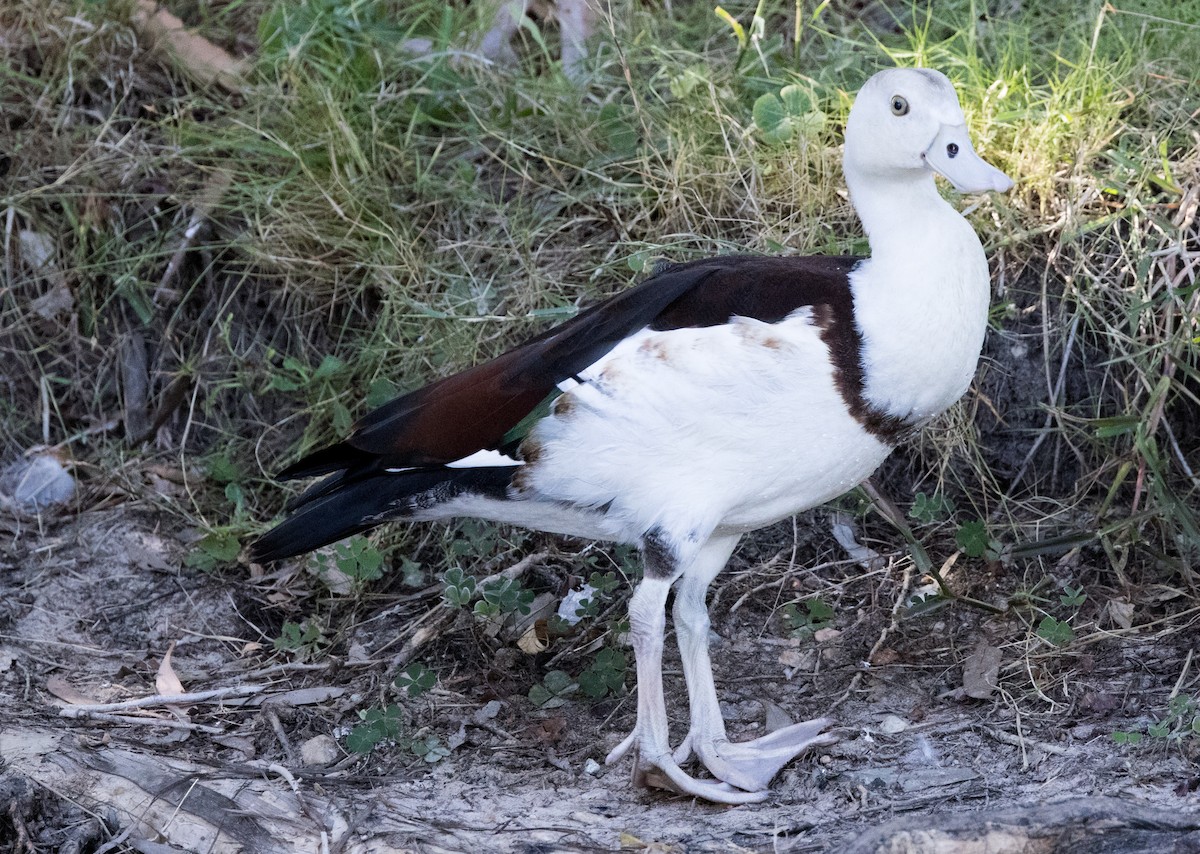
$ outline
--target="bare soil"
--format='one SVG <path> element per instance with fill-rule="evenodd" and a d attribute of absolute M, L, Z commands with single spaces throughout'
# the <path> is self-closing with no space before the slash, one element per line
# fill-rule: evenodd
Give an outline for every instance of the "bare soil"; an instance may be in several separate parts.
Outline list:
<path fill-rule="evenodd" d="M 1190 662 L 1194 631 L 1105 632 L 1100 625 L 1061 652 L 1020 629 L 1019 616 L 994 617 L 960 605 L 892 624 L 892 607 L 907 579 L 903 560 L 866 570 L 841 559 L 830 569 L 840 594 L 837 630 L 803 641 L 786 637 L 769 613 L 778 599 L 815 582 L 803 568 L 773 571 L 779 560 L 734 566 L 715 594 L 713 663 L 734 740 L 791 720 L 833 714 L 841 741 L 784 769 L 765 804 L 729 809 L 630 785 L 630 766 L 594 767 L 634 723 L 633 695 L 540 711 L 524 696 L 547 663 L 483 632 L 468 612 L 424 611 L 429 643 L 420 654 L 441 676 L 434 691 L 404 705 L 411 721 L 456 749 L 431 766 L 385 744 L 365 759 L 337 750 L 330 765 L 305 765 L 309 738 L 343 734 L 358 709 L 396 700 L 386 682 L 411 650 L 395 640 L 415 633 L 397 596 L 308 664 L 272 650 L 272 613 L 288 595 L 280 580 L 186 568 L 187 533 L 163 527 L 163 515 L 129 504 L 34 523 L 10 521 L 14 545 L 0 559 L 0 781 L 0 844 L 13 851 L 584 851 L 626 848 L 659 851 L 1054 851 L 1086 844 L 1091 851 L 1200 851 L 1195 737 L 1118 746 L 1110 734 L 1154 718 Z M 123 710 L 134 722 L 63 717 L 71 702 L 112 702 L 153 695 L 162 658 L 173 643 L 172 668 L 187 691 L 246 688 L 246 695 L 174 709 Z M 972 700 L 964 690 L 964 667 L 972 652 L 1019 634 L 1029 641 L 998 643 L 1000 666 L 992 697 Z M 686 724 L 681 673 L 669 659 L 667 681 L 677 737 Z M 977 597 L 1008 595 L 1012 580 L 999 576 L 971 592 Z M 783 543 L 788 558 L 791 525 L 767 533 Z M 1169 618 L 1178 628 L 1197 618 L 1183 613 Z M 167 729 L 161 720 L 199 729 Z"/>

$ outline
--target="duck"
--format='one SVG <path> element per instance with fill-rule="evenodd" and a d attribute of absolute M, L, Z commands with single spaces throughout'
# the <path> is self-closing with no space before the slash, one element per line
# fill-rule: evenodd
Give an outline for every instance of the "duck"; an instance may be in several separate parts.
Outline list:
<path fill-rule="evenodd" d="M 635 782 L 726 805 L 767 800 L 772 779 L 792 758 L 834 740 L 827 717 L 793 724 L 750 741 L 730 742 L 719 706 L 709 652 L 708 588 L 747 533 L 835 499 L 868 478 L 900 442 L 962 397 L 974 377 L 987 326 L 991 281 L 985 252 L 973 227 L 939 191 L 938 174 L 960 193 L 1006 192 L 1014 182 L 975 152 L 954 86 L 942 72 L 923 68 L 891 68 L 872 75 L 856 95 L 845 126 L 843 169 L 849 197 L 868 239 L 869 256 L 779 256 L 736 254 L 662 265 L 650 277 L 499 356 L 394 399 L 363 417 L 344 440 L 314 452 L 279 472 L 278 479 L 320 478 L 288 505 L 288 517 L 249 546 L 249 559 L 262 563 L 292 557 L 393 520 L 423 522 L 469 517 L 563 535 L 637 546 L 645 569 L 629 601 L 629 639 L 636 661 L 636 724 L 605 760 L 610 765 L 632 756 Z M 662 671 L 667 601 L 674 588 L 672 613 L 688 698 L 688 731 L 672 749 Z M 683 770 L 695 758 L 711 777 Z"/>

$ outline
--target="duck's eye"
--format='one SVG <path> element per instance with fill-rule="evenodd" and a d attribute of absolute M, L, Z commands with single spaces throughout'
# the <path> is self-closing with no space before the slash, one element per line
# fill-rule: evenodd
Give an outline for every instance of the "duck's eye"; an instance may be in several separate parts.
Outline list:
<path fill-rule="evenodd" d="M 907 114 L 909 110 L 909 106 L 907 100 L 901 96 L 895 95 L 891 100 L 891 110 L 895 116 L 903 116 Z"/>

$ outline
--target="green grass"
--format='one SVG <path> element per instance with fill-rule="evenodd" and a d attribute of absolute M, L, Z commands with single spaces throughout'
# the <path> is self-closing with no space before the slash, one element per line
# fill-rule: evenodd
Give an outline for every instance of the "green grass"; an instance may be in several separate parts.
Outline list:
<path fill-rule="evenodd" d="M 211 566 L 282 507 L 283 495 L 265 477 L 390 395 L 485 358 L 633 281 L 656 256 L 681 259 L 723 251 L 860 253 L 866 246 L 841 189 L 839 139 L 854 91 L 873 71 L 896 64 L 936 66 L 955 80 L 979 151 L 1018 180 L 1012 194 L 982 200 L 970 214 L 989 248 L 997 280 L 993 338 L 1032 354 L 992 358 L 968 400 L 889 466 L 906 507 L 922 492 L 945 498 L 954 518 L 930 517 L 919 535 L 943 556 L 956 550 L 955 532 L 977 521 L 1015 576 L 1046 577 L 1062 554 L 1044 541 L 1086 542 L 1088 583 L 1126 591 L 1167 584 L 1194 602 L 1200 502 L 1200 341 L 1195 202 L 1200 173 L 1194 126 L 1200 99 L 1200 8 L 1163 0 L 1041 3 L 992 17 L 970 0 L 939 3 L 932 13 L 900 4 L 870 25 L 822 4 L 762 3 L 763 37 L 740 46 L 732 27 L 704 3 L 632 4 L 603 27 L 585 79 L 577 86 L 559 73 L 553 26 L 525 30 L 517 68 L 496 68 L 463 55 L 482 31 L 478 8 L 365 0 L 167 4 L 203 35 L 252 62 L 248 87 L 238 96 L 193 82 L 148 48 L 120 3 L 16 0 L 3 11 L 2 116 L 11 140 L 0 188 L 5 247 L 0 307 L 0 450 L 6 460 L 40 442 L 64 447 L 96 496 L 114 483 L 209 531 L 202 562 Z M 433 578 L 456 566 L 455 540 L 486 558 L 515 555 L 528 539 L 454 529 L 385 533 L 390 554 L 415 555 Z M 755 103 L 802 90 L 805 121 L 785 139 L 755 124 Z M 145 352 L 143 420 L 162 412 L 152 443 L 132 442 L 122 420 L 140 413 L 129 397 L 130 347 Z M 1035 390 L 990 422 L 990 390 L 1034 359 Z M 187 474 L 185 495 L 168 501 L 147 488 L 143 468 L 166 461 Z M 170 282 L 162 278 L 207 192 L 213 215 Z M 44 318 L 30 307 L 60 281 L 72 293 L 70 310 Z M 55 252 L 48 268 L 20 251 L 20 231 L 48 236 Z M 995 454 L 998 442 L 1033 450 L 1024 464 Z M 755 8 L 745 4 L 724 6 L 748 33 Z M 430 43 L 430 54 L 405 52 L 405 39 Z"/>

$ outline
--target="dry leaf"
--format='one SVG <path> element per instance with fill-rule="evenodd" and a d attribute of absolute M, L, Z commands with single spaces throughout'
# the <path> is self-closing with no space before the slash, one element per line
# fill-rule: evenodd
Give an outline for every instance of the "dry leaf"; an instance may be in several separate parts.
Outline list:
<path fill-rule="evenodd" d="M 843 633 L 839 630 L 830 628 L 822 628 L 814 632 L 813 637 L 817 643 L 822 643 L 836 639 Z"/>
<path fill-rule="evenodd" d="M 1128 630 L 1132 628 L 1132 620 L 1135 607 L 1133 603 L 1122 600 L 1112 599 L 1107 604 L 1107 608 L 1109 616 L 1113 623 L 1121 628 Z"/>
<path fill-rule="evenodd" d="M 234 92 L 240 91 L 244 84 L 245 63 L 205 38 L 187 30 L 180 19 L 158 6 L 153 0 L 138 0 L 132 21 L 169 53 L 182 70 L 204 83 L 214 82 L 229 91 Z"/>
<path fill-rule="evenodd" d="M 564 716 L 555 716 L 543 720 L 530 730 L 531 735 L 545 744 L 552 745 L 558 743 L 563 737 L 567 729 L 567 722 Z"/>
<path fill-rule="evenodd" d="M 998 648 L 980 642 L 973 650 L 963 664 L 963 687 L 967 696 L 977 699 L 989 699 L 997 687 L 999 670 L 1002 656 Z"/>
<path fill-rule="evenodd" d="M 518 640 L 516 645 L 524 652 L 532 655 L 544 651 L 548 646 L 548 634 L 545 620 L 539 620 L 530 626 Z"/>
<path fill-rule="evenodd" d="M 55 284 L 50 290 L 34 299 L 30 304 L 32 311 L 45 320 L 52 320 L 61 314 L 69 313 L 74 307 L 74 300 L 70 289 L 64 284 Z"/>
<path fill-rule="evenodd" d="M 810 658 L 806 653 L 794 648 L 789 648 L 781 652 L 778 658 L 778 662 L 786 668 L 794 669 L 802 667 Z"/>
<path fill-rule="evenodd" d="M 879 553 L 868 547 L 861 545 L 857 539 L 857 531 L 852 518 L 848 514 L 834 513 L 831 522 L 831 534 L 847 553 L 849 557 L 869 571 L 878 570 L 884 566 L 885 560 Z"/>
<path fill-rule="evenodd" d="M 155 683 L 157 693 L 164 695 L 179 695 L 185 693 L 184 687 L 175 672 L 171 663 L 171 659 L 175 645 L 174 641 L 163 657 L 156 673 Z"/>
<path fill-rule="evenodd" d="M 53 695 L 66 702 L 73 705 L 96 705 L 98 701 L 80 692 L 67 682 L 65 678 L 55 675 L 47 679 L 46 687 Z"/>
<path fill-rule="evenodd" d="M 871 661 L 871 666 L 885 666 L 893 664 L 899 661 L 901 657 L 899 653 L 894 649 L 889 647 L 883 647 L 876 652 Z"/>

